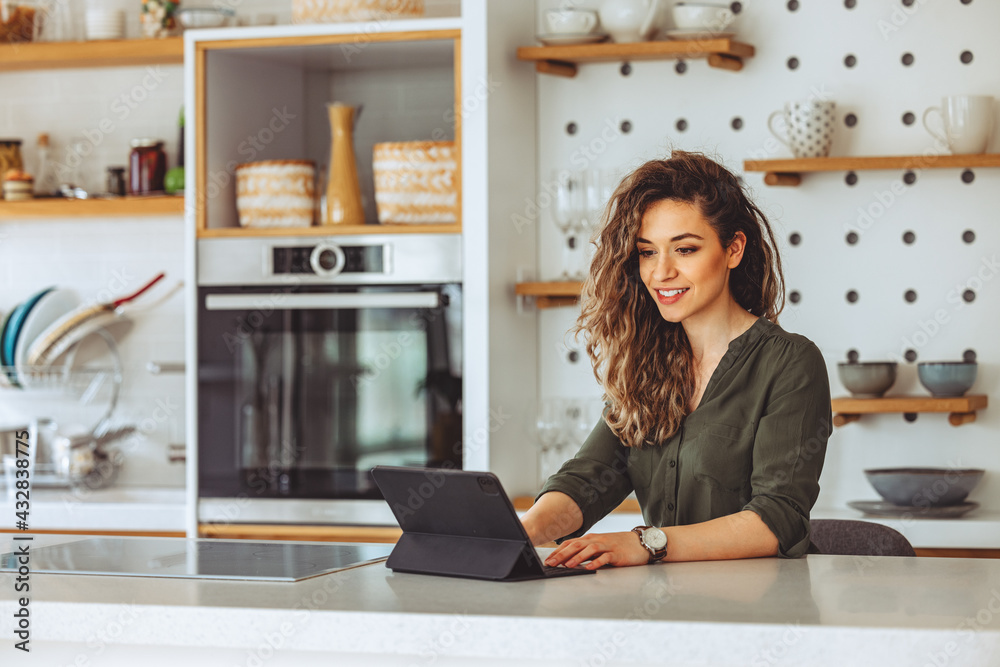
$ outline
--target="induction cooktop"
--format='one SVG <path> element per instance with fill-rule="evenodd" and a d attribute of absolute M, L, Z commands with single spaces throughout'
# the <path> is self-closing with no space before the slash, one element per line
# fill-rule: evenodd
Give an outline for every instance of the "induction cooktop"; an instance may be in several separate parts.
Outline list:
<path fill-rule="evenodd" d="M 30 549 L 31 569 L 33 573 L 67 574 L 292 582 L 381 561 L 387 558 L 393 545 L 334 543 L 253 542 L 238 540 L 219 540 L 168 538 L 130 538 L 96 537 L 62 544 Z M 0 571 L 16 571 L 18 566 L 16 553 L 0 554 Z"/>

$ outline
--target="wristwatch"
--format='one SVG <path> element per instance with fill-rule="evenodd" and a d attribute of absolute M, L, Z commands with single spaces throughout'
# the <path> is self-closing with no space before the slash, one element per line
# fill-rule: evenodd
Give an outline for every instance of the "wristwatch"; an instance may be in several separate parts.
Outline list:
<path fill-rule="evenodd" d="M 667 550 L 667 536 L 659 527 L 639 526 L 632 529 L 638 536 L 641 544 L 650 554 L 648 563 L 652 563 L 660 561 L 666 556 Z"/>

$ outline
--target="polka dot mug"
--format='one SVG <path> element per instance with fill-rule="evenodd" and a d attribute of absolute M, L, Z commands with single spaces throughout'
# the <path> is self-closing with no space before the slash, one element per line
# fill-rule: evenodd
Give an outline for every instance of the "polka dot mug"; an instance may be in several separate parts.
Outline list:
<path fill-rule="evenodd" d="M 768 129 L 779 141 L 790 149 L 796 158 L 827 157 L 830 151 L 835 123 L 835 103 L 831 101 L 805 100 L 807 101 L 785 103 L 783 110 L 773 112 L 768 119 Z M 774 123 L 779 117 L 783 118 L 787 136 L 783 136 L 776 129 Z"/>

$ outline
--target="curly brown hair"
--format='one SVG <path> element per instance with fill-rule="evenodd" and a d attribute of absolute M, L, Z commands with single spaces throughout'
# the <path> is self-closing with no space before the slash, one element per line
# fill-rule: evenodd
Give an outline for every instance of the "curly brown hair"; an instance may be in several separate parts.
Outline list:
<path fill-rule="evenodd" d="M 610 199 L 594 239 L 596 249 L 582 293 L 582 309 L 573 332 L 582 332 L 608 407 L 603 418 L 625 446 L 635 447 L 663 442 L 679 430 L 695 388 L 691 347 L 682 324 L 664 320 L 639 275 L 636 241 L 645 212 L 655 203 L 666 200 L 695 204 L 727 249 L 738 231 L 747 236 L 742 262 L 730 272 L 729 289 L 736 302 L 753 315 L 762 316 L 775 323 L 784 305 L 784 285 L 781 264 L 771 227 L 761 210 L 750 201 L 734 174 L 701 153 L 674 150 L 669 159 L 648 161 L 623 179 Z"/>

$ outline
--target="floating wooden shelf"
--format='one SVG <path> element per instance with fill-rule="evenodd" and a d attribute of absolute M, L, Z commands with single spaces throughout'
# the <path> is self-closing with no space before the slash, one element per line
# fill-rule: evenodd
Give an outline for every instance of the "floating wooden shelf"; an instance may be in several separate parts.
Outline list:
<path fill-rule="evenodd" d="M 515 294 L 524 297 L 534 297 L 536 308 L 549 308 L 574 305 L 578 302 L 582 286 L 582 282 L 566 281 L 559 282 L 532 282 L 518 283 L 515 287 Z"/>
<path fill-rule="evenodd" d="M 764 181 L 766 185 L 785 186 L 796 186 L 801 183 L 801 174 L 811 172 L 875 170 L 916 170 L 936 168 L 957 168 L 1000 167 L 1000 154 L 970 154 L 966 155 L 941 155 L 841 157 L 763 160 L 748 160 L 744 162 L 744 170 L 748 172 L 765 172 Z"/>
<path fill-rule="evenodd" d="M 20 201 L 0 201 L 0 221 L 29 218 L 58 217 L 106 217 L 162 215 L 183 214 L 185 200 L 183 196 L 144 196 L 109 199 L 82 199 L 45 198 Z"/>
<path fill-rule="evenodd" d="M 426 234 L 447 233 L 459 234 L 462 230 L 460 224 L 366 224 L 364 225 L 339 225 L 300 227 L 243 228 L 239 227 L 211 228 L 198 230 L 197 237 L 202 238 L 232 238 L 290 236 L 329 236 L 346 235 L 422 233 Z"/>
<path fill-rule="evenodd" d="M 987 395 L 968 395 L 970 396 L 942 398 L 919 396 L 897 396 L 867 399 L 846 397 L 833 399 L 831 403 L 834 414 L 834 426 L 841 426 L 857 420 L 864 414 L 905 413 L 920 413 L 924 412 L 949 413 L 948 422 L 955 426 L 975 421 L 976 411 L 987 407 L 988 399 Z"/>
<path fill-rule="evenodd" d="M 37 43 L 31 42 L 0 45 L 0 71 L 137 66 L 173 64 L 183 64 L 184 45 L 181 36 L 161 39 L 147 39 Z"/>
<path fill-rule="evenodd" d="M 709 66 L 738 72 L 743 66 L 743 59 L 754 56 L 755 50 L 753 46 L 726 38 L 712 38 L 710 39 L 650 41 L 631 43 L 604 43 L 577 45 L 522 47 L 517 49 L 518 60 L 535 61 L 537 72 L 567 77 L 575 77 L 579 64 L 593 62 L 615 62 L 651 60 L 707 58 Z"/>

